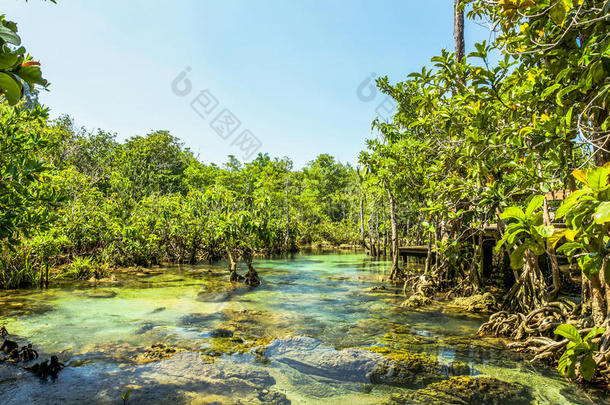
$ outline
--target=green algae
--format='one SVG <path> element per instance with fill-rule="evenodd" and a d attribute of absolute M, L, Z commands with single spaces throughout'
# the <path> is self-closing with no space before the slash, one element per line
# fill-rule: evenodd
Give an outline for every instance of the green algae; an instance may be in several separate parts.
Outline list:
<path fill-rule="evenodd" d="M 266 347 L 272 339 L 268 338 L 241 337 L 237 335 L 230 337 L 225 337 L 211 338 L 209 342 L 209 347 L 202 349 L 202 352 L 213 357 L 217 357 L 225 355 L 244 354 L 255 351 L 262 356 Z"/>
<path fill-rule="evenodd" d="M 174 355 L 180 351 L 184 351 L 185 349 L 176 347 L 172 347 L 161 343 L 157 343 L 147 348 L 143 354 L 139 355 L 135 358 L 135 362 L 140 364 L 157 361 L 170 358 Z"/>
<path fill-rule="evenodd" d="M 404 387 L 422 387 L 434 382 L 436 382 L 446 379 L 449 373 L 462 374 L 470 374 L 470 369 L 465 363 L 457 362 L 449 367 L 445 366 L 436 360 L 426 355 L 419 353 L 415 353 L 404 350 L 398 350 L 385 346 L 373 346 L 361 348 L 381 355 L 387 359 L 379 363 L 371 375 L 371 381 L 376 384 L 386 384 Z"/>
<path fill-rule="evenodd" d="M 433 383 L 412 393 L 402 394 L 392 394 L 387 404 L 392 405 L 412 404 L 433 405 L 492 405 L 508 403 L 516 405 L 528 405 L 532 403 L 533 397 L 528 389 L 523 384 L 502 381 L 491 377 L 452 377 L 446 381 Z"/>
<path fill-rule="evenodd" d="M 490 312 L 494 310 L 499 306 L 494 296 L 491 293 L 487 292 L 483 294 L 476 294 L 471 296 L 465 297 L 461 297 L 455 298 L 452 304 L 461 308 L 466 311 L 471 312 Z"/>
<path fill-rule="evenodd" d="M 433 302 L 430 298 L 420 294 L 414 294 L 410 296 L 403 302 L 402 307 L 413 309 L 428 305 Z"/>

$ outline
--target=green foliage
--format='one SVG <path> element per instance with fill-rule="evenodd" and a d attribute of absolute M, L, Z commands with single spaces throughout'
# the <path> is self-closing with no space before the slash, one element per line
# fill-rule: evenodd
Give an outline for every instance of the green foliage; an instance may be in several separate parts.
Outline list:
<path fill-rule="evenodd" d="M 545 197 L 537 195 L 531 198 L 524 212 L 521 208 L 515 206 L 507 207 L 499 216 L 499 218 L 508 221 L 503 238 L 495 245 L 498 252 L 506 243 L 511 247 L 518 242 L 520 242 L 517 248 L 512 251 L 510 255 L 510 261 L 512 269 L 519 269 L 523 267 L 525 253 L 528 249 L 537 255 L 543 254 L 545 250 L 544 238 L 549 237 L 553 232 L 553 227 L 543 225 L 543 215 L 541 211 L 536 212 L 542 205 Z"/>
<path fill-rule="evenodd" d="M 570 257 L 575 257 L 584 275 L 588 278 L 599 273 L 603 266 L 604 259 L 608 252 L 607 244 L 610 240 L 608 233 L 610 222 L 608 211 L 610 204 L 610 185 L 608 179 L 610 168 L 606 167 L 595 167 L 590 169 L 573 171 L 574 177 L 582 183 L 582 187 L 574 192 L 564 201 L 557 211 L 556 216 L 565 219 L 568 229 L 556 231 L 548 240 L 554 246 L 564 237 L 569 241 L 556 249 Z"/>
<path fill-rule="evenodd" d="M 0 285 L 7 287 L 38 282 L 40 268 L 65 268 L 69 276 L 79 278 L 102 277 L 111 266 L 168 263 L 192 263 L 226 257 L 229 250 L 236 259 L 246 250 L 262 254 L 272 254 L 294 249 L 296 245 L 322 242 L 334 244 L 354 243 L 357 232 L 357 179 L 354 169 L 323 154 L 300 170 L 292 170 L 292 161 L 260 155 L 250 163 L 242 164 L 232 157 L 222 166 L 201 164 L 175 137 L 165 131 L 157 131 L 119 143 L 113 135 L 100 130 L 90 133 L 78 127 L 66 116 L 50 122 L 40 106 L 31 110 L 9 107 L 3 103 L 1 116 L 0 159 L 0 237 L 2 257 L 0 261 Z"/>
<path fill-rule="evenodd" d="M 0 92 L 6 99 L 10 106 L 17 104 L 24 94 L 24 85 L 27 85 L 29 90 L 33 91 L 35 85 L 48 86 L 48 82 L 42 78 L 42 74 L 40 68 L 39 63 L 34 61 L 32 57 L 26 53 L 26 49 L 21 44 L 21 39 L 17 33 L 17 24 L 11 21 L 5 19 L 5 15 L 0 15 Z"/>
<path fill-rule="evenodd" d="M 129 389 L 123 393 L 121 393 L 121 399 L 123 400 L 123 404 L 125 405 L 130 397 L 132 393 L 133 390 L 131 389 Z"/>
<path fill-rule="evenodd" d="M 0 244 L 11 246 L 19 244 L 20 237 L 33 235 L 36 230 L 45 228 L 52 219 L 52 208 L 61 196 L 57 189 L 49 183 L 50 166 L 45 160 L 45 154 L 56 145 L 56 130 L 46 124 L 47 111 L 37 107 L 32 111 L 0 104 Z"/>
<path fill-rule="evenodd" d="M 566 349 L 559 360 L 558 369 L 561 374 L 572 379 L 577 379 L 576 366 L 579 365 L 578 373 L 586 380 L 590 381 L 594 376 L 597 364 L 593 356 L 599 349 L 598 345 L 591 340 L 604 333 L 606 329 L 594 327 L 583 339 L 575 326 L 568 324 L 562 324 L 555 329 L 554 333 L 563 337 L 569 340 Z"/>
<path fill-rule="evenodd" d="M 92 277 L 98 279 L 105 277 L 107 275 L 108 271 L 105 265 L 99 263 L 94 259 L 87 257 L 77 257 L 69 264 L 69 269 L 67 274 L 75 279 L 79 280 L 88 279 Z"/>

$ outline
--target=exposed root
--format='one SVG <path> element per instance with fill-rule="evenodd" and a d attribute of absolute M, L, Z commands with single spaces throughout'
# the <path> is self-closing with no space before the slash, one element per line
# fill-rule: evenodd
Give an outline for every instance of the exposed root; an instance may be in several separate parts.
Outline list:
<path fill-rule="evenodd" d="M 572 317 L 574 310 L 574 304 L 567 301 L 555 301 L 534 310 L 527 314 L 519 313 L 510 313 L 506 311 L 501 311 L 492 315 L 489 320 L 480 327 L 478 334 L 488 334 L 506 337 L 513 339 L 518 340 L 532 336 L 543 336 L 552 337 L 556 327 L 564 323 L 578 324 L 578 320 Z"/>
<path fill-rule="evenodd" d="M 412 294 L 421 296 L 426 297 L 430 297 L 439 290 L 439 283 L 437 279 L 433 276 L 429 274 L 416 274 L 406 278 L 403 287 L 403 294 L 406 298 L 408 288 Z"/>
<path fill-rule="evenodd" d="M 568 301 L 556 301 L 531 311 L 527 314 L 502 311 L 493 314 L 488 321 L 481 326 L 478 332 L 479 335 L 487 334 L 506 337 L 517 341 L 508 344 L 508 348 L 520 352 L 526 352 L 532 354 L 531 362 L 542 361 L 555 365 L 569 343 L 568 339 L 555 340 L 561 337 L 554 334 L 555 327 L 566 323 L 571 324 L 577 328 L 580 335 L 584 336 L 593 329 L 593 322 L 592 317 L 582 317 L 580 307 Z M 597 364 L 597 370 L 603 378 L 610 379 L 610 334 L 608 330 L 602 336 L 592 339 L 600 348 L 594 357 Z"/>

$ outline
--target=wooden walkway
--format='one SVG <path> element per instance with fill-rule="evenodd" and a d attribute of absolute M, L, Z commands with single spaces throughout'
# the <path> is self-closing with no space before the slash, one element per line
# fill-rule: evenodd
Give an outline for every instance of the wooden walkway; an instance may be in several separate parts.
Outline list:
<path fill-rule="evenodd" d="M 409 257 L 427 257 L 427 254 L 428 250 L 427 246 L 407 246 L 405 247 L 399 247 L 399 255 L 404 258 Z M 430 253 L 434 254 L 434 252 Z"/>

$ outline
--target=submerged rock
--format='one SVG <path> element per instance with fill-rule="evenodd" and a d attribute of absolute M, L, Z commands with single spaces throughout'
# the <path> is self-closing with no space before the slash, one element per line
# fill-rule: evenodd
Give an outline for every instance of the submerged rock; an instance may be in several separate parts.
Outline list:
<path fill-rule="evenodd" d="M 406 351 L 394 351 L 387 347 L 371 347 L 366 349 L 383 355 L 385 360 L 379 363 L 371 375 L 371 382 L 378 384 L 384 384 L 397 385 L 403 387 L 423 387 L 433 382 L 437 382 L 447 378 L 449 369 L 445 366 L 433 359 L 425 355 Z"/>
<path fill-rule="evenodd" d="M 160 404 L 252 404 L 256 405 L 269 404 L 285 405 L 290 403 L 284 394 L 274 391 L 275 379 L 262 367 L 220 361 L 209 365 L 204 356 L 199 353 L 180 351 L 170 358 L 146 364 L 142 364 L 131 367 L 121 367 L 115 364 L 90 364 L 77 367 L 68 367 L 63 370 L 59 379 L 52 383 L 39 382 L 37 376 L 20 369 L 12 371 L 9 378 L 4 379 L 0 385 L 0 395 L 2 405 L 13 405 L 30 404 L 34 405 L 91 403 L 100 404 L 120 404 L 120 393 L 132 388 L 129 403 L 153 405 Z M 2 373 L 6 366 L 0 363 L 0 378 L 5 377 Z"/>
<path fill-rule="evenodd" d="M 148 348 L 144 353 L 136 357 L 136 362 L 141 363 L 151 362 L 160 360 L 172 357 L 174 355 L 178 352 L 185 349 L 171 347 L 166 345 L 162 343 L 157 343 Z"/>
<path fill-rule="evenodd" d="M 199 327 L 203 328 L 209 324 L 209 323 L 218 319 L 219 315 L 215 313 L 193 313 L 181 317 L 180 321 L 184 326 L 189 327 L 193 327 L 197 328 Z"/>
<path fill-rule="evenodd" d="M 497 302 L 494 296 L 491 293 L 487 292 L 483 294 L 477 294 L 467 297 L 459 297 L 454 300 L 452 304 L 462 308 L 470 312 L 490 312 L 496 309 L 498 306 Z"/>
<path fill-rule="evenodd" d="M 211 330 L 210 335 L 211 337 L 220 338 L 228 338 L 233 337 L 233 331 L 225 329 L 216 329 L 212 331 Z"/>
<path fill-rule="evenodd" d="M 197 294 L 197 301 L 204 302 L 224 302 L 229 300 L 232 296 L 231 292 L 225 291 L 226 292 L 208 291 L 202 291 Z"/>
<path fill-rule="evenodd" d="M 114 291 L 110 290 L 99 290 L 95 291 L 92 291 L 85 294 L 88 298 L 95 298 L 104 299 L 113 298 L 118 294 Z"/>
<path fill-rule="evenodd" d="M 217 327 L 231 331 L 242 336 L 258 338 L 282 338 L 290 336 L 295 332 L 296 326 L 293 319 L 289 317 L 268 311 L 260 311 L 247 309 L 241 310 L 227 309 L 222 312 L 223 321 Z"/>
<path fill-rule="evenodd" d="M 526 386 L 516 383 L 506 382 L 490 377 L 453 377 L 446 381 L 431 384 L 424 388 L 408 394 L 393 394 L 387 403 L 388 405 L 409 404 L 444 405 L 448 404 L 463 405 L 501 405 L 505 404 L 528 405 L 532 403 L 533 397 Z"/>
<path fill-rule="evenodd" d="M 432 302 L 431 299 L 423 295 L 419 294 L 413 294 L 403 302 L 402 306 L 407 308 L 411 308 L 411 309 L 420 307 L 426 305 L 430 304 Z"/>
<path fill-rule="evenodd" d="M 242 337 L 235 335 L 231 335 L 231 337 L 221 337 L 211 338 L 209 342 L 209 346 L 201 351 L 209 356 L 216 357 L 220 357 L 224 355 L 243 354 L 252 352 L 255 356 L 264 356 L 266 347 L 270 340 L 269 338 L 262 338 Z"/>
<path fill-rule="evenodd" d="M 382 360 L 383 356 L 364 349 L 349 349 L 339 350 L 323 345 L 320 341 L 307 337 L 296 337 L 294 338 L 274 340 L 268 345 L 266 353 L 272 360 L 299 372 L 299 373 L 311 376 L 342 381 L 350 381 L 360 383 L 370 383 L 371 374 Z"/>
<path fill-rule="evenodd" d="M 308 337 L 294 337 L 296 338 L 272 340 L 267 347 L 266 354 L 273 363 L 278 362 L 296 371 L 301 375 L 306 375 L 311 377 L 368 384 L 384 384 L 410 388 L 421 388 L 431 383 L 448 379 L 452 375 L 469 375 L 472 371 L 466 363 L 457 362 L 447 365 L 423 354 L 413 353 L 406 350 L 398 350 L 385 346 L 378 346 L 354 348 L 339 350 L 326 346 L 319 341 Z"/>

